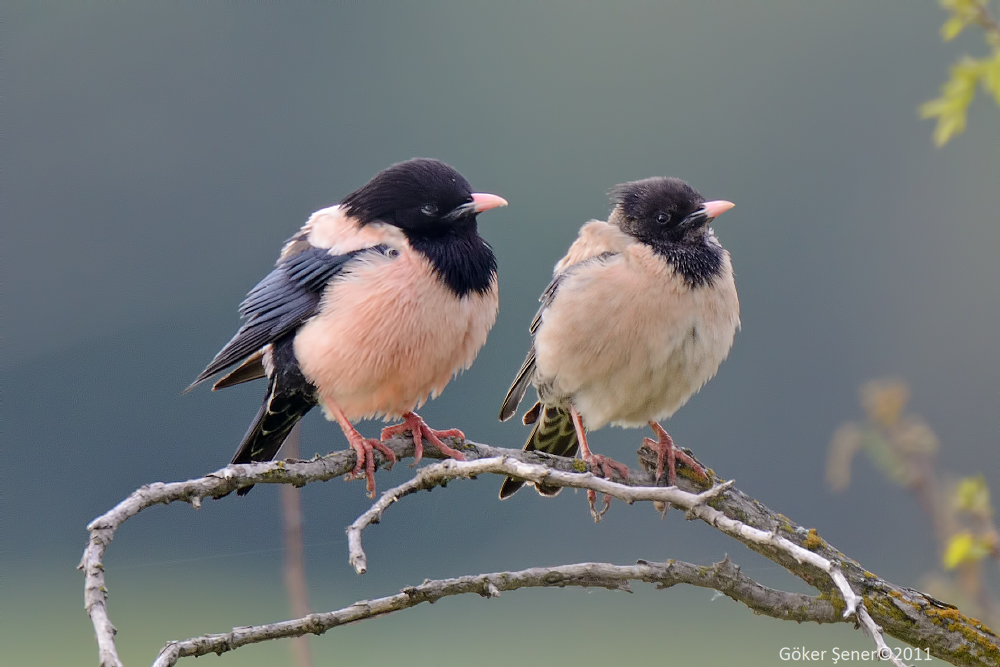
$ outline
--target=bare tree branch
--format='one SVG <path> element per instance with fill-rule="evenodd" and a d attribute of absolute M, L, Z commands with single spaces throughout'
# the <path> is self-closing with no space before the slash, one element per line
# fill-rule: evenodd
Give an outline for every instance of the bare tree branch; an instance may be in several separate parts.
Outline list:
<path fill-rule="evenodd" d="M 503 592 L 526 588 L 575 586 L 630 591 L 629 581 L 653 582 L 660 589 L 685 584 L 715 589 L 758 612 L 782 619 L 832 624 L 843 620 L 829 600 L 765 587 L 749 578 L 728 558 L 709 567 L 677 561 L 658 563 L 640 562 L 633 566 L 620 566 L 604 563 L 587 563 L 485 574 L 425 582 L 418 586 L 404 588 L 400 594 L 371 600 L 360 601 L 337 611 L 311 614 L 305 617 L 273 624 L 235 628 L 228 633 L 203 636 L 167 644 L 153 663 L 153 667 L 173 667 L 179 658 L 231 651 L 242 646 L 267 640 L 321 633 L 338 626 L 410 608 L 425 602 L 432 603 L 444 597 L 472 593 L 488 598 L 497 597 Z"/>
<path fill-rule="evenodd" d="M 366 557 L 361 545 L 361 533 L 369 525 L 379 522 L 386 509 L 402 498 L 418 491 L 446 485 L 448 481 L 460 478 L 474 478 L 480 474 L 489 473 L 512 476 L 548 486 L 587 488 L 630 503 L 646 500 L 670 505 L 686 511 L 688 518 L 699 518 L 732 536 L 781 549 L 801 564 L 813 565 L 828 574 L 845 601 L 842 618 L 846 619 L 858 612 L 859 598 L 851 588 L 837 564 L 777 535 L 777 531 L 766 532 L 729 518 L 705 504 L 733 485 L 732 481 L 718 484 L 696 495 L 673 487 L 631 487 L 595 477 L 592 473 L 568 473 L 552 470 L 542 465 L 509 460 L 505 456 L 468 461 L 447 460 L 421 469 L 414 478 L 385 492 L 379 501 L 347 528 L 350 562 L 359 574 L 366 572 Z M 899 667 L 907 667 L 886 647 L 880 629 L 863 609 L 859 616 L 878 646 L 879 654 Z"/>
<path fill-rule="evenodd" d="M 499 465 L 505 474 L 514 474 L 529 479 L 542 473 L 532 466 L 544 467 L 545 482 L 620 494 L 633 500 L 676 501 L 689 511 L 688 516 L 700 519 L 729 534 L 818 589 L 840 617 L 850 611 L 851 596 L 843 593 L 844 588 L 862 599 L 858 620 L 868 626 L 865 616 L 890 635 L 956 665 L 982 665 L 1000 667 L 1000 639 L 988 627 L 924 593 L 887 582 L 832 547 L 813 530 L 807 530 L 735 488 L 725 488 L 703 503 L 675 494 L 679 491 L 696 496 L 721 482 L 709 470 L 712 482 L 706 482 L 686 468 L 679 468 L 676 490 L 665 487 L 636 489 L 626 492 L 621 487 L 658 487 L 649 469 L 656 455 L 640 449 L 640 462 L 646 470 L 630 470 L 626 479 L 615 475 L 610 481 L 588 474 L 588 467 L 582 461 L 467 442 L 460 446 L 468 462 L 494 458 L 487 466 Z M 197 508 L 204 497 L 218 498 L 250 484 L 283 483 L 300 486 L 313 481 L 325 481 L 348 473 L 355 464 L 354 451 L 344 451 L 306 461 L 283 461 L 229 466 L 202 478 L 168 484 L 158 483 L 144 486 L 88 526 L 91 535 L 80 565 L 85 574 L 85 603 L 97 633 L 102 667 L 120 667 L 107 610 L 103 555 L 120 524 L 152 505 L 183 501 Z M 399 435 L 387 443 L 399 459 L 413 456 L 412 441 Z M 424 450 L 427 457 L 440 457 L 433 447 Z M 845 581 L 837 582 L 838 573 Z"/>
<path fill-rule="evenodd" d="M 380 521 L 383 514 L 390 506 L 402 498 L 421 490 L 430 490 L 437 486 L 445 486 L 449 480 L 461 478 L 473 479 L 478 475 L 488 473 L 507 475 L 534 482 L 553 486 L 591 489 L 619 499 L 631 504 L 637 501 L 660 501 L 690 511 L 732 486 L 732 482 L 723 483 L 697 494 L 692 494 L 673 487 L 633 487 L 613 482 L 594 476 L 591 472 L 571 473 L 555 470 L 543 465 L 529 463 L 500 456 L 467 461 L 446 460 L 423 468 L 410 480 L 385 492 L 375 504 L 346 529 L 348 538 L 350 563 L 360 575 L 367 571 L 366 556 L 361 546 L 361 533 L 367 526 Z M 811 553 L 805 551 L 804 558 L 814 557 Z"/>

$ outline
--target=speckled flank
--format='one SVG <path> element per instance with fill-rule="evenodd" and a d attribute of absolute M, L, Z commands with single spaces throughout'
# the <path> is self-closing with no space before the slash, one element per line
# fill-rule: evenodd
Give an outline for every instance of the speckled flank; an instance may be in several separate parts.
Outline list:
<path fill-rule="evenodd" d="M 625 426 L 641 426 L 651 419 L 666 419 L 678 409 L 715 374 L 730 349 L 739 326 L 739 306 L 728 252 L 724 256 L 722 272 L 712 289 L 688 287 L 671 266 L 646 245 L 632 241 L 621 254 L 577 268 L 566 276 L 553 303 L 545 310 L 535 340 L 538 385 L 546 403 L 560 404 L 570 398 L 590 429 L 598 429 L 609 423 Z M 594 222 L 587 226 L 614 240 L 618 240 Z M 595 243 L 586 250 L 600 255 Z"/>
<path fill-rule="evenodd" d="M 410 250 L 403 239 L 389 244 L 402 250 L 396 257 L 374 255 L 365 259 L 345 277 L 327 288 L 320 313 L 301 328 L 295 340 L 295 352 L 304 375 L 318 388 L 322 403 L 333 399 L 351 421 L 370 416 L 398 417 L 422 404 L 430 395 L 437 395 L 457 372 L 470 366 L 495 321 L 498 305 L 496 281 L 485 295 L 473 293 L 460 299 L 435 275 L 426 259 Z M 384 235 L 374 243 L 387 243 Z M 325 238 L 317 233 L 316 243 Z"/>
<path fill-rule="evenodd" d="M 603 221 L 593 220 L 584 225 L 580 230 L 577 238 L 571 246 L 565 257 L 558 262 L 555 267 L 555 274 L 561 273 L 571 266 L 585 260 L 607 252 L 621 252 L 630 245 L 635 243 L 635 239 L 624 232 L 618 227 Z"/>

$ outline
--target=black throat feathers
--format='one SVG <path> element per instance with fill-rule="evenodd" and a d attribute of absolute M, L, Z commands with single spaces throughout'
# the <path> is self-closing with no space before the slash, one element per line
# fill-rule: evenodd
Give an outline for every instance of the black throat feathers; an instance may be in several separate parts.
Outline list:
<path fill-rule="evenodd" d="M 497 272 L 497 262 L 492 250 L 485 240 L 479 236 L 474 224 L 462 229 L 451 229 L 442 235 L 426 236 L 407 233 L 408 239 L 413 249 L 427 257 L 438 276 L 458 297 L 463 297 L 473 292 L 486 295 L 493 283 Z"/>
<path fill-rule="evenodd" d="M 651 242 L 647 241 L 657 254 L 665 258 L 685 280 L 690 287 L 699 287 L 712 284 L 722 273 L 724 249 L 720 246 L 705 239 L 699 242 L 693 243 L 685 241 L 670 241 L 663 239 L 657 239 Z"/>

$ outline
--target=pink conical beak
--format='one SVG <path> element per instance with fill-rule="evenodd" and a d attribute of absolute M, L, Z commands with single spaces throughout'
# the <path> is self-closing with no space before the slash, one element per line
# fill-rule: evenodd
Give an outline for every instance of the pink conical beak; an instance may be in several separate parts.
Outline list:
<path fill-rule="evenodd" d="M 473 202 L 473 206 L 476 213 L 480 213 L 484 211 L 499 207 L 504 207 L 509 204 L 506 200 L 496 195 L 484 193 L 474 193 L 471 195 Z"/>
<path fill-rule="evenodd" d="M 723 200 L 716 200 L 703 203 L 703 208 L 709 219 L 713 219 L 725 212 L 733 208 L 735 204 L 729 201 Z"/>

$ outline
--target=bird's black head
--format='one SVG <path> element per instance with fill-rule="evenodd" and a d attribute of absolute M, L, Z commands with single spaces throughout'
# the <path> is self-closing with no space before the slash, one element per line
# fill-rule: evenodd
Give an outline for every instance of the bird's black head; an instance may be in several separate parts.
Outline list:
<path fill-rule="evenodd" d="M 475 231 L 477 214 L 490 208 L 506 205 L 504 200 L 496 196 L 474 193 L 468 181 L 452 167 L 438 160 L 423 158 L 416 158 L 390 166 L 376 175 L 365 185 L 345 197 L 340 204 L 347 214 L 355 218 L 363 225 L 378 221 L 399 227 L 410 237 L 432 238 L 462 232 Z"/>
<path fill-rule="evenodd" d="M 655 177 L 621 184 L 612 189 L 611 197 L 615 206 L 614 219 L 624 231 L 645 242 L 653 244 L 658 241 L 681 242 L 686 240 L 697 241 L 708 225 L 710 218 L 701 210 L 705 200 L 695 189 L 680 179 L 665 177 Z"/>
<path fill-rule="evenodd" d="M 719 271 L 723 251 L 710 233 L 709 225 L 717 216 L 734 206 L 731 202 L 720 200 L 707 202 L 695 189 L 679 178 L 655 177 L 621 184 L 612 189 L 611 197 L 615 207 L 608 221 L 616 224 L 625 232 L 650 246 L 674 265 L 691 284 L 702 284 L 709 281 Z"/>
<path fill-rule="evenodd" d="M 426 257 L 442 281 L 460 297 L 472 292 L 486 293 L 494 283 L 496 274 L 496 260 L 489 246 L 477 233 L 476 216 L 483 211 L 508 204 L 505 200 L 495 195 L 474 192 L 466 179 L 445 163 L 433 159 L 416 158 L 393 165 L 379 173 L 364 186 L 345 197 L 340 204 L 347 214 L 357 219 L 361 226 L 376 222 L 383 222 L 400 228 L 414 250 Z"/>

